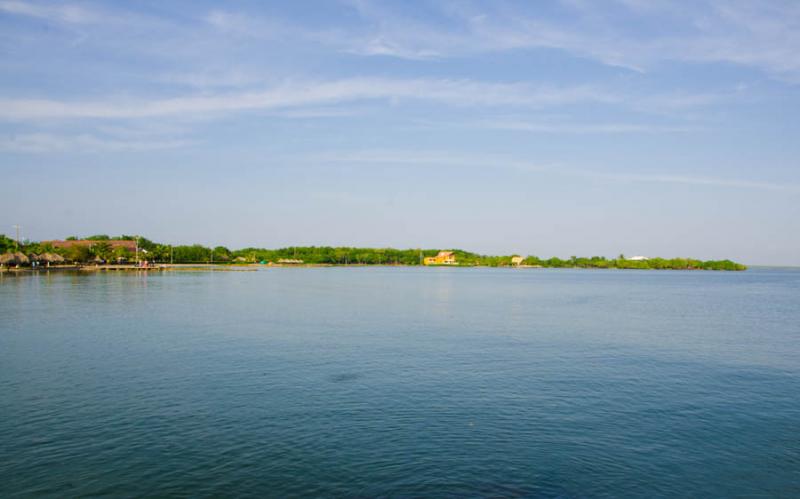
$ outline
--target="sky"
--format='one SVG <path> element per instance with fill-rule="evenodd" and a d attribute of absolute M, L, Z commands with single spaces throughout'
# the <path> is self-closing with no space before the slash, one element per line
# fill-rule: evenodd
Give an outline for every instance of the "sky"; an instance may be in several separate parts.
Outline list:
<path fill-rule="evenodd" d="M 800 265 L 800 3 L 793 1 L 663 1 L 659 0 L 451 1 L 54 2 L 0 0 L 0 233 L 11 235 L 20 224 L 23 238 L 40 240 L 97 234 L 138 234 L 160 242 L 218 244 L 229 246 L 346 245 L 411 248 L 460 248 L 483 253 L 549 256 L 637 255 L 735 260 L 750 264 Z"/>

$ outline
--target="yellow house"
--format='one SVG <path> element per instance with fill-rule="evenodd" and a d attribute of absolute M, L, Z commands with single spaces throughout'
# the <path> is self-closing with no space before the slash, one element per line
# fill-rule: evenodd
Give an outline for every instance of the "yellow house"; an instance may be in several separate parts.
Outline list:
<path fill-rule="evenodd" d="M 456 257 L 452 251 L 441 251 L 434 257 L 428 257 L 424 258 L 424 265 L 456 265 Z"/>
<path fill-rule="evenodd" d="M 523 264 L 524 259 L 522 256 L 514 255 L 516 256 L 512 256 L 511 261 L 512 266 L 519 266 Z"/>

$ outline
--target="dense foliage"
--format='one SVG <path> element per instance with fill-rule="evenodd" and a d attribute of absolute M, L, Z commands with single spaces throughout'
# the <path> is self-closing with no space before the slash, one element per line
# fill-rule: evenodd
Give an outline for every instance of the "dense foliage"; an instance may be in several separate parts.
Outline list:
<path fill-rule="evenodd" d="M 674 258 L 670 259 L 658 258 L 653 258 L 646 260 L 630 260 L 621 255 L 615 259 L 609 259 L 599 256 L 594 256 L 590 258 L 572 256 L 567 260 L 563 260 L 556 257 L 544 260 L 534 256 L 529 256 L 523 261 L 524 265 L 559 268 L 596 268 L 603 269 L 607 268 L 628 269 L 658 269 L 691 270 L 697 269 L 708 270 L 745 270 L 746 266 L 728 260 L 712 261 L 714 260 L 704 261 L 687 258 Z"/>
<path fill-rule="evenodd" d="M 76 262 L 104 261 L 111 262 L 131 262 L 135 257 L 125 248 L 113 248 L 111 242 L 122 240 L 137 240 L 140 251 L 139 259 L 153 262 L 194 263 L 257 263 L 278 262 L 282 260 L 299 260 L 306 264 L 335 265 L 420 265 L 424 257 L 435 256 L 439 249 L 414 249 L 370 248 L 315 246 L 290 247 L 278 249 L 246 248 L 232 251 L 223 246 L 211 248 L 200 245 L 168 245 L 156 243 L 145 238 L 125 235 L 114 237 L 106 235 L 95 235 L 84 239 L 96 242 L 88 246 L 75 246 L 67 250 L 54 248 L 44 243 L 25 243 L 19 250 L 27 254 L 59 253 L 69 261 Z M 622 255 L 614 259 L 598 256 L 543 259 L 535 256 L 528 256 L 521 263 L 525 266 L 559 268 L 675 269 L 732 270 L 746 270 L 745 266 L 728 260 L 704 261 L 686 258 L 631 260 Z M 511 266 L 513 256 L 498 256 L 482 255 L 453 248 L 459 266 Z M 15 251 L 15 241 L 0 234 L 0 253 Z M 79 239 L 73 236 L 67 240 Z"/>
<path fill-rule="evenodd" d="M 4 253 L 9 252 L 15 251 L 15 241 L 7 236 L 0 234 L 0 254 Z"/>

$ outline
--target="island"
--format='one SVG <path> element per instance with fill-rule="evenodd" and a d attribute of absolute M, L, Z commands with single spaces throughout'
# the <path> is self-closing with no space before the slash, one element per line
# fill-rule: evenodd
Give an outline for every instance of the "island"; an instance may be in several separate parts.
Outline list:
<path fill-rule="evenodd" d="M 199 244 L 187 245 L 173 245 L 154 242 L 144 237 L 125 235 L 118 236 L 98 235 L 80 238 L 74 236 L 61 240 L 33 241 L 18 241 L 0 234 L 0 266 L 7 268 L 31 268 L 94 265 L 110 265 L 135 267 L 174 264 L 259 265 L 292 266 L 373 265 L 472 267 L 555 268 L 670 270 L 699 270 L 742 271 L 748 269 L 745 265 L 729 260 L 701 260 L 683 257 L 669 258 L 637 256 L 627 257 L 621 254 L 613 258 L 602 256 L 560 258 L 556 257 L 546 258 L 530 255 L 484 255 L 459 249 L 408 249 L 318 246 L 296 246 L 274 249 L 251 247 L 232 250 L 224 246 L 208 247 Z"/>

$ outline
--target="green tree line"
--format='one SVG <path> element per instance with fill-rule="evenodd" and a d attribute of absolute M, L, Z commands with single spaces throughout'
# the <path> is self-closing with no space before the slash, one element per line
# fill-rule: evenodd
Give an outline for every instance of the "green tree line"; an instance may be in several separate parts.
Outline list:
<path fill-rule="evenodd" d="M 136 240 L 140 249 L 139 259 L 159 263 L 208 263 L 233 264 L 277 262 L 281 260 L 300 260 L 306 264 L 333 265 L 420 265 L 424 257 L 435 256 L 440 249 L 412 249 L 306 246 L 297 246 L 275 249 L 257 248 L 253 247 L 231 250 L 223 246 L 209 247 L 197 244 L 191 245 L 170 245 L 154 242 L 146 238 L 126 235 L 112 237 L 101 234 L 84 238 L 94 244 L 66 249 L 55 248 L 46 243 L 30 242 L 20 245 L 19 250 L 26 254 L 58 253 L 68 261 L 83 263 L 96 261 L 117 262 L 132 262 L 136 255 L 124 248 L 113 248 L 111 241 Z M 706 270 L 723 270 L 732 271 L 745 270 L 747 266 L 728 260 L 716 260 L 704 261 L 688 258 L 653 258 L 645 260 L 630 260 L 621 255 L 610 259 L 602 256 L 582 257 L 572 256 L 568 259 L 528 256 L 522 260 L 522 265 L 547 268 L 645 269 Z M 484 255 L 452 248 L 459 266 L 482 266 L 497 267 L 512 266 L 514 255 L 500 256 Z M 0 253 L 15 251 L 16 242 L 4 235 L 0 235 Z M 67 240 L 79 240 L 74 235 Z"/>

